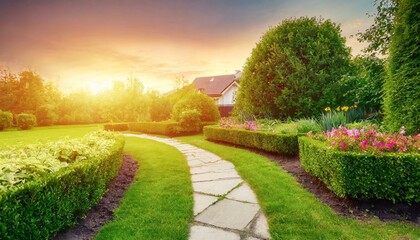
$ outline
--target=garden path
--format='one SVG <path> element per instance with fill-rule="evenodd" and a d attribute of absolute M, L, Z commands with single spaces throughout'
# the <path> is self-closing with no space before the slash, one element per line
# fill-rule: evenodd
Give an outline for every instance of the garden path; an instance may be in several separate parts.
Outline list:
<path fill-rule="evenodd" d="M 150 139 L 170 145 L 176 148 L 186 156 L 190 169 L 194 194 L 194 219 L 190 226 L 190 240 L 212 240 L 216 239 L 223 240 L 240 240 L 269 239 L 267 219 L 262 212 L 255 195 L 251 189 L 238 174 L 235 169 L 233 164 L 225 160 L 214 154 L 189 144 L 182 143 L 173 138 L 164 138 L 142 134 L 123 134 L 126 136 Z"/>

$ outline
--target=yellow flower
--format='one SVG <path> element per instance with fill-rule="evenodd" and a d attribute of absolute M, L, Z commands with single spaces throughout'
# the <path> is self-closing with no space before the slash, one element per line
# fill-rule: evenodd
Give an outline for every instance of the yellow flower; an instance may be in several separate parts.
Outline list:
<path fill-rule="evenodd" d="M 348 106 L 344 106 L 340 108 L 344 111 L 348 111 L 349 107 Z"/>
<path fill-rule="evenodd" d="M 340 111 L 340 107 L 339 105 L 336 109 L 336 111 Z"/>
<path fill-rule="evenodd" d="M 331 108 L 329 107 L 327 107 L 323 110 L 327 111 L 331 111 Z"/>

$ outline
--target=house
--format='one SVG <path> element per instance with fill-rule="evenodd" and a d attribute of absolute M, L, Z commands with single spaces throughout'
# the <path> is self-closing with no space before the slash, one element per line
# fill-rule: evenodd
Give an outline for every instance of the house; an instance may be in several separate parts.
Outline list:
<path fill-rule="evenodd" d="M 225 117 L 229 116 L 233 108 L 235 101 L 236 101 L 237 91 L 239 87 L 239 80 L 241 76 L 241 72 L 237 70 L 235 74 L 221 75 L 215 76 L 199 77 L 195 78 L 192 84 L 194 88 L 201 92 L 205 93 L 209 96 L 213 98 L 218 106 L 221 116 Z"/>

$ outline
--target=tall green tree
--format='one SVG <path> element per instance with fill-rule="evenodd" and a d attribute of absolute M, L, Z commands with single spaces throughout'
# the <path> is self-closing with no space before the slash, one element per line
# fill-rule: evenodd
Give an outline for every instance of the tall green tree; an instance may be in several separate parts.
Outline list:
<path fill-rule="evenodd" d="M 376 7 L 376 13 L 369 16 L 374 17 L 374 23 L 367 29 L 363 32 L 357 34 L 359 42 L 367 42 L 368 46 L 364 50 L 364 52 L 373 55 L 387 55 L 389 52 L 390 41 L 393 29 L 394 23 L 394 19 L 399 2 L 399 0 L 375 0 L 374 4 Z"/>
<path fill-rule="evenodd" d="M 416 0 L 400 0 L 395 17 L 395 21 L 394 30 L 391 39 L 389 62 L 389 75 L 385 83 L 384 88 L 385 98 L 384 96 L 385 123 L 390 129 L 395 131 L 404 126 L 408 133 L 415 133 L 419 132 L 420 124 L 420 75 L 419 71 L 420 67 L 420 1 Z"/>
<path fill-rule="evenodd" d="M 316 115 L 326 107 L 338 105 L 341 97 L 338 88 L 337 83 L 342 76 L 350 71 L 350 51 L 345 45 L 345 40 L 340 34 L 340 27 L 329 20 L 302 17 L 297 19 L 289 19 L 284 21 L 279 25 L 267 31 L 253 50 L 245 65 L 241 79 L 241 85 L 235 107 L 235 113 L 239 114 L 244 112 L 253 114 L 259 117 L 271 117 L 284 119 L 290 117 L 304 117 Z"/>

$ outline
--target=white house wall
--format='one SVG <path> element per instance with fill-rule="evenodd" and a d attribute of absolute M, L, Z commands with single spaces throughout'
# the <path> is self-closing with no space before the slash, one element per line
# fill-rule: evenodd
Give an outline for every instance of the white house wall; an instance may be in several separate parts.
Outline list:
<path fill-rule="evenodd" d="M 218 99 L 217 104 L 220 105 L 232 105 L 234 104 L 233 100 L 234 92 L 236 92 L 238 90 L 238 86 L 237 85 L 233 85 Z"/>

